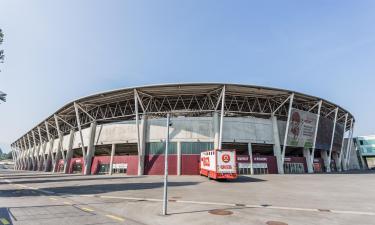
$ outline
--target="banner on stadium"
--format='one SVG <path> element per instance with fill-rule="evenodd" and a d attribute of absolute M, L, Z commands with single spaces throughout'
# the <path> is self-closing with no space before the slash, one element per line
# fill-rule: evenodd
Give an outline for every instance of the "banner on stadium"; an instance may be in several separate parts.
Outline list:
<path fill-rule="evenodd" d="M 316 125 L 317 119 L 317 114 L 309 112 L 296 109 L 292 108 L 291 115 L 289 126 L 287 141 L 288 146 L 300 147 L 311 148 L 313 144 Z"/>

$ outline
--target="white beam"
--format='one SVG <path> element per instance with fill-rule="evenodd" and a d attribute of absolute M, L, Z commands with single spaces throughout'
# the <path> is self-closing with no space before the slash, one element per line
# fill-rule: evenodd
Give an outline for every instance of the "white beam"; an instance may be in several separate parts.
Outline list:
<path fill-rule="evenodd" d="M 341 173 L 342 169 L 342 160 L 344 149 L 344 145 L 345 135 L 347 123 L 348 117 L 348 113 L 345 114 L 345 119 L 343 132 L 343 136 L 341 146 L 340 154 L 339 155 L 339 159 L 337 163 L 336 161 L 337 167 L 338 165 L 338 169 Z"/>
<path fill-rule="evenodd" d="M 335 110 L 335 114 L 333 128 L 332 134 L 330 147 L 328 156 L 328 160 L 329 160 L 327 164 L 328 164 L 327 171 L 327 172 L 331 172 L 331 159 L 333 147 L 335 134 L 336 126 L 337 122 L 338 112 L 339 108 L 337 107 Z"/>
<path fill-rule="evenodd" d="M 82 153 L 84 158 L 86 157 L 86 151 L 85 149 L 83 136 L 82 131 L 80 120 L 79 112 L 78 108 L 79 108 L 77 103 L 74 102 L 74 105 L 76 117 L 77 125 L 79 132 L 81 144 Z"/>
<path fill-rule="evenodd" d="M 219 140 L 219 149 L 223 148 L 222 147 L 223 130 L 223 122 L 225 110 L 225 94 L 226 88 L 224 84 L 222 94 L 221 112 L 220 123 Z"/>
<path fill-rule="evenodd" d="M 317 137 L 319 124 L 320 120 L 322 103 L 322 99 L 321 101 L 320 99 L 318 107 L 318 111 L 317 118 L 315 126 L 314 139 L 312 148 L 312 152 L 310 158 L 310 162 L 312 166 L 313 164 L 314 158 L 316 146 Z"/>
<path fill-rule="evenodd" d="M 289 129 L 290 120 L 292 108 L 293 107 L 294 93 L 292 93 L 291 97 L 290 95 L 290 100 L 288 114 L 287 122 L 285 131 L 285 135 L 283 144 L 282 155 L 282 163 L 284 166 L 285 154 L 285 153 L 287 145 L 287 140 Z"/>

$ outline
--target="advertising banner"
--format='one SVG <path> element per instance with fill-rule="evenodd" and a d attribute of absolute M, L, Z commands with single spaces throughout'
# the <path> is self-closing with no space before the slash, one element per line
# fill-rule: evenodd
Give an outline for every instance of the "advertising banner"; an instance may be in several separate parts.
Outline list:
<path fill-rule="evenodd" d="M 333 128 L 334 124 L 332 120 L 328 118 L 321 116 L 319 122 L 317 139 L 316 146 L 317 149 L 324 150 L 329 150 L 330 148 L 331 141 Z"/>
<path fill-rule="evenodd" d="M 287 145 L 289 146 L 300 147 L 311 148 L 313 144 L 316 125 L 317 118 L 316 114 L 292 108 L 291 115 L 287 140 Z"/>

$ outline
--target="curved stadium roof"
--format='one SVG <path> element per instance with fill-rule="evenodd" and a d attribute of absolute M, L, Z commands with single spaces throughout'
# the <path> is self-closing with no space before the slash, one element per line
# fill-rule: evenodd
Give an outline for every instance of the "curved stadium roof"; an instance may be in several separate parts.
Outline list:
<path fill-rule="evenodd" d="M 141 115 L 145 114 L 156 117 L 164 116 L 168 112 L 178 115 L 197 116 L 204 115 L 216 111 L 220 111 L 221 95 L 225 86 L 225 116 L 247 116 L 269 117 L 280 105 L 280 108 L 275 115 L 282 119 L 286 119 L 289 103 L 287 100 L 291 94 L 294 94 L 293 107 L 299 109 L 316 113 L 318 109 L 317 103 L 322 100 L 321 115 L 329 118 L 334 119 L 334 110 L 338 108 L 338 123 L 344 123 L 346 114 L 348 114 L 348 119 L 354 119 L 352 114 L 338 105 L 324 99 L 289 90 L 250 85 L 214 83 L 189 83 L 185 84 L 169 84 L 145 86 L 121 89 L 104 92 L 84 97 L 68 103 L 54 113 L 38 124 L 28 132 L 12 144 L 14 144 L 23 139 L 28 138 L 33 145 L 48 140 L 48 134 L 57 138 L 59 128 L 62 133 L 67 133 L 72 129 L 77 129 L 77 112 L 81 126 L 88 126 L 91 121 L 96 121 L 102 123 L 124 120 L 133 120 L 137 114 Z"/>

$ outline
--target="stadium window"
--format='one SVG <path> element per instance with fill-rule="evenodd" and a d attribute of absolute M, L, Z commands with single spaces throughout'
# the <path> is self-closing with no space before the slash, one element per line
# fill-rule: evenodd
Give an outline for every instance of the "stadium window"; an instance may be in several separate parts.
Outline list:
<path fill-rule="evenodd" d="M 165 142 L 150 142 L 146 143 L 146 155 L 164 155 L 165 151 Z M 175 142 L 170 142 L 169 145 L 168 154 L 174 155 L 177 154 L 177 143 Z"/>
<path fill-rule="evenodd" d="M 213 148 L 213 142 L 181 142 L 181 153 L 184 154 L 200 154 L 201 152 L 209 150 Z M 207 154 L 210 155 L 210 152 Z"/>

